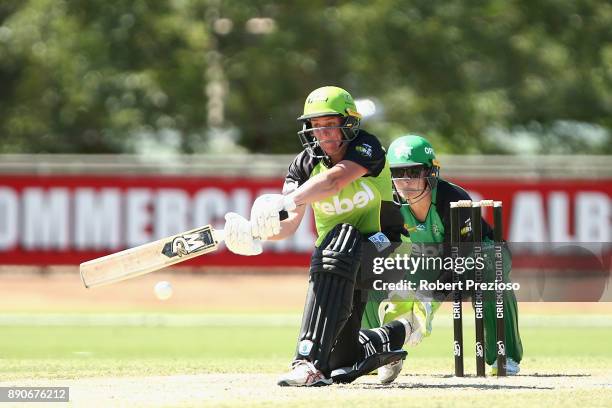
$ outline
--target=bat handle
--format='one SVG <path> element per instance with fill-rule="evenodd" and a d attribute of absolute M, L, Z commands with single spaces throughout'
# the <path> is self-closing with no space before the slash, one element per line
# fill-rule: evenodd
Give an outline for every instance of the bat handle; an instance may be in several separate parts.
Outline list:
<path fill-rule="evenodd" d="M 216 242 L 221 242 L 225 240 L 225 231 L 222 229 L 217 229 L 213 230 L 213 237 Z"/>
<path fill-rule="evenodd" d="M 218 242 L 224 241 L 225 237 L 225 231 L 222 229 L 214 230 L 214 239 Z M 285 210 L 281 210 L 279 213 L 280 221 L 284 220 L 288 218 L 288 212 Z"/>

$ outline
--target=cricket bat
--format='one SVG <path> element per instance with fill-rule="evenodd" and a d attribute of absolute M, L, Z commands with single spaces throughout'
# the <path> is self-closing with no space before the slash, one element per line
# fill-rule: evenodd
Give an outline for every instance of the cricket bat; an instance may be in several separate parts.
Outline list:
<path fill-rule="evenodd" d="M 215 230 L 210 224 L 198 228 L 135 247 L 92 260 L 80 264 L 80 276 L 85 287 L 90 288 L 110 284 L 142 275 L 197 257 L 217 250 L 225 236 L 223 230 Z M 288 219 L 288 212 L 284 210 L 279 212 L 280 220 Z"/>
<path fill-rule="evenodd" d="M 80 264 L 80 273 L 83 284 L 87 288 L 95 287 L 113 283 L 146 274 L 174 264 L 179 263 L 216 250 L 224 237 L 224 230 L 215 230 L 211 225 L 201 227 L 172 236 L 85 262 Z"/>

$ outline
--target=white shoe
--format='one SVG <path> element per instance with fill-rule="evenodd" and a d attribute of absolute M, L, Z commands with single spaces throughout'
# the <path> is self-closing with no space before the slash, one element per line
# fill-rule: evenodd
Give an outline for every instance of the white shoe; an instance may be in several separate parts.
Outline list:
<path fill-rule="evenodd" d="M 306 360 L 297 360 L 292 365 L 292 370 L 280 377 L 277 383 L 280 386 L 323 386 L 332 384 L 332 378 L 326 378 L 323 373 L 319 370 L 310 362 Z"/>
<path fill-rule="evenodd" d="M 511 376 L 517 375 L 520 371 L 520 365 L 511 358 L 508 357 L 506 361 L 506 375 Z M 492 375 L 497 375 L 497 360 L 493 363 L 491 371 Z"/>
<path fill-rule="evenodd" d="M 378 380 L 381 384 L 389 384 L 393 382 L 399 375 L 402 369 L 403 365 L 403 360 L 399 360 L 379 368 L 377 376 Z"/>

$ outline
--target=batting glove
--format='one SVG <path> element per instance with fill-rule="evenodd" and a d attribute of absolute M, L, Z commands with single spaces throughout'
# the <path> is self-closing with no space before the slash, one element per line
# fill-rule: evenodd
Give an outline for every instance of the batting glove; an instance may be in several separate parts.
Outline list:
<path fill-rule="evenodd" d="M 226 221 L 224 230 L 225 236 L 225 244 L 230 251 L 237 254 L 249 256 L 262 254 L 262 246 L 260 241 L 253 238 L 251 223 L 245 218 L 235 213 L 229 213 L 224 216 Z"/>
<path fill-rule="evenodd" d="M 264 194 L 257 198 L 253 204 L 251 212 L 252 236 L 258 237 L 262 240 L 266 240 L 273 236 L 279 234 L 281 226 L 280 216 L 279 212 L 283 210 L 290 211 L 294 210 L 296 206 L 295 202 L 288 196 L 280 194 Z"/>

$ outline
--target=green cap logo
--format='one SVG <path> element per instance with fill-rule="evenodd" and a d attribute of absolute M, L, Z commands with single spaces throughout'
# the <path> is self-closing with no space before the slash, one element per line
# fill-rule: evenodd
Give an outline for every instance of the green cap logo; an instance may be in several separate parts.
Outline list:
<path fill-rule="evenodd" d="M 414 135 L 408 135 L 396 139 L 389 147 L 389 152 L 387 156 L 391 167 L 403 167 L 419 165 L 424 165 L 430 167 L 438 165 L 433 147 L 427 140 L 420 136 Z"/>
<path fill-rule="evenodd" d="M 397 145 L 394 149 L 394 155 L 399 158 L 400 157 L 404 157 L 407 159 L 409 159 L 412 153 L 412 146 L 411 146 L 404 144 L 399 144 L 401 145 Z"/>

